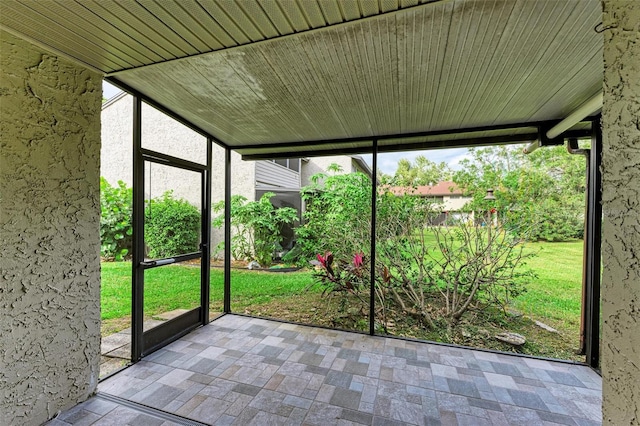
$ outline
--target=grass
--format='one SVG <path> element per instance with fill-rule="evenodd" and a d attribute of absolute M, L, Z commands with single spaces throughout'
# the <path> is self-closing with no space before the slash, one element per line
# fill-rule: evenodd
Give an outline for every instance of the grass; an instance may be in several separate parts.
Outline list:
<path fill-rule="evenodd" d="M 549 243 L 537 243 L 528 245 L 528 249 L 537 251 L 538 255 L 528 260 L 527 266 L 536 272 L 538 278 L 528 283 L 527 287 L 528 291 L 516 300 L 515 306 L 523 312 L 542 317 L 563 321 L 572 320 L 580 317 L 580 302 L 582 285 L 583 245 L 581 240 L 571 242 Z"/>
<path fill-rule="evenodd" d="M 302 293 L 313 281 L 312 273 L 309 271 L 302 271 L 286 273 L 266 272 L 238 271 L 232 271 L 231 282 L 231 303 L 232 311 L 242 312 L 245 307 L 268 302 L 274 299 L 281 298 L 285 299 L 294 294 Z M 216 299 L 222 301 L 223 296 L 222 291 L 216 293 Z"/>
<path fill-rule="evenodd" d="M 580 359 L 571 351 L 578 346 L 580 311 L 582 260 L 582 240 L 562 243 L 529 243 L 526 248 L 539 254 L 528 260 L 528 265 L 538 276 L 527 284 L 527 291 L 512 302 L 512 308 L 525 315 L 521 317 L 478 314 L 478 320 L 465 325 L 467 333 L 456 336 L 440 336 L 441 330 L 429 333 L 402 323 L 404 319 L 398 318 L 393 334 L 432 340 L 444 340 L 459 344 L 505 350 L 511 350 L 509 346 L 500 346 L 491 336 L 502 329 L 527 335 L 528 341 L 521 352 L 564 359 Z M 337 300 L 320 299 L 317 286 L 310 292 L 303 291 L 313 282 L 312 272 L 308 271 L 282 273 L 234 270 L 232 272 L 231 311 L 332 327 L 336 326 L 338 307 Z M 149 317 L 178 308 L 188 309 L 199 305 L 199 267 L 172 265 L 165 267 L 148 270 L 145 277 L 145 315 Z M 127 262 L 102 263 L 102 307 L 103 333 L 107 334 L 129 326 L 131 298 L 131 264 Z M 223 270 L 211 268 L 211 312 L 222 312 L 223 290 Z M 534 325 L 534 318 L 559 330 L 560 334 L 550 333 Z M 355 323 L 348 328 L 362 328 Z M 366 311 L 360 315 L 366 320 Z"/>
<path fill-rule="evenodd" d="M 538 255 L 528 260 L 527 266 L 536 272 L 537 278 L 530 281 L 527 285 L 527 291 L 516 299 L 513 304 L 514 308 L 533 318 L 551 326 L 561 332 L 567 342 L 576 350 L 579 345 L 579 336 L 581 311 L 583 246 L 582 241 L 547 243 L 528 244 L 528 249 L 537 251 Z M 568 354 L 561 358 L 572 358 Z"/>
<path fill-rule="evenodd" d="M 151 317 L 174 309 L 190 309 L 199 305 L 200 291 L 200 267 L 191 266 L 172 265 L 145 271 L 144 314 Z M 232 307 L 238 311 L 247 306 L 269 302 L 272 298 L 285 297 L 302 290 L 312 282 L 311 273 L 307 271 L 288 273 L 263 272 L 232 270 Z M 131 262 L 102 262 L 102 289 L 101 293 L 102 321 L 129 316 L 131 312 Z M 223 292 L 223 270 L 212 267 L 211 274 L 211 310 L 222 310 Z"/>
<path fill-rule="evenodd" d="M 199 304 L 200 291 L 199 286 L 199 269 L 191 267 L 173 266 L 148 270 L 145 275 L 144 311 L 147 316 L 151 316 L 178 308 L 192 308 Z M 102 262 L 102 289 L 101 293 L 102 319 L 106 320 L 131 315 L 131 262 Z"/>

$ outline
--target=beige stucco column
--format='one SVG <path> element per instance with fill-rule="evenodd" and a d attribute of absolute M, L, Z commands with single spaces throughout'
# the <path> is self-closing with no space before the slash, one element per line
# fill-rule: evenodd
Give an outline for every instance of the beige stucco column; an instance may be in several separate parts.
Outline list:
<path fill-rule="evenodd" d="M 603 189 L 603 246 L 602 309 L 603 328 L 602 333 L 601 360 L 603 383 L 603 424 L 620 425 L 640 425 L 640 1 L 605 0 L 603 4 L 604 54 L 603 157 L 602 169 Z"/>
<path fill-rule="evenodd" d="M 39 425 L 61 410 L 67 409 L 84 400 L 96 389 L 99 370 L 100 350 L 99 175 L 101 76 L 53 55 L 0 30 L 0 365 L 0 425 Z"/>

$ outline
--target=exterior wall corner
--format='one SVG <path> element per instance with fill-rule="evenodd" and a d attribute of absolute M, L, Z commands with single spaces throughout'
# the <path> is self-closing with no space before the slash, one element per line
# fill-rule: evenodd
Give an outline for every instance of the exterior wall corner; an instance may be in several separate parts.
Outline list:
<path fill-rule="evenodd" d="M 100 219 L 99 174 L 101 78 L 99 74 L 52 55 L 4 31 L 0 31 L 0 98 L 0 260 L 0 424 L 39 425 L 53 417 L 58 411 L 67 409 L 86 399 L 95 392 L 99 374 L 100 352 Z"/>
<path fill-rule="evenodd" d="M 602 254 L 603 258 L 602 295 L 602 334 L 601 361 L 603 381 L 603 423 L 615 425 L 630 424 L 640 424 L 640 253 L 640 150 L 640 1 L 604 0 L 603 5 L 604 68 L 603 143 L 602 170 L 603 197 L 603 231 Z"/>

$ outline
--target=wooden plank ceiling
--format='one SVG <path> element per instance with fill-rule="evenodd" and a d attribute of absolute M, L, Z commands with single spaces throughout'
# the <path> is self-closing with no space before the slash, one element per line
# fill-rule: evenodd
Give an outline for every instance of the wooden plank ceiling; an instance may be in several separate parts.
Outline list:
<path fill-rule="evenodd" d="M 0 24 L 2 28 L 76 60 L 128 85 L 244 155 L 296 153 L 300 151 L 367 150 L 373 137 L 510 124 L 518 124 L 561 119 L 602 89 L 602 36 L 593 29 L 602 21 L 599 0 L 453 0 L 445 1 L 363 0 L 187 0 L 175 1 L 141 0 L 60 0 L 43 2 L 36 0 L 3 0 L 0 4 Z M 428 144 L 465 139 L 465 134 L 443 137 L 397 138 L 380 141 L 381 148 L 413 143 Z M 467 132 L 467 137 L 524 135 L 532 129 L 521 128 L 510 130 Z"/>

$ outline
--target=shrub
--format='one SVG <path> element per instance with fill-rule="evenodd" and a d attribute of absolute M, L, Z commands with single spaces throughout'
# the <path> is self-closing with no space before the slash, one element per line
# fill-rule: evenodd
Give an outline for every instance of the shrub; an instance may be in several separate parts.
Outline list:
<path fill-rule="evenodd" d="M 437 226 L 434 219 L 440 215 L 440 208 L 427 199 L 411 195 L 398 196 L 380 187 L 377 205 L 375 281 L 376 315 L 384 329 L 391 318 L 413 317 L 427 328 L 434 329 L 443 322 L 450 332 L 468 311 L 490 307 L 504 308 L 512 298 L 524 291 L 523 283 L 533 275 L 522 267 L 533 254 L 524 253 L 520 238 L 513 236 L 527 233 L 519 229 L 505 230 L 501 224 L 489 226 L 461 221 L 453 226 Z M 298 244 L 306 255 L 313 249 L 319 265 L 319 272 L 315 274 L 316 281 L 324 287 L 324 293 L 341 297 L 343 311 L 348 312 L 349 306 L 366 304 L 370 290 L 371 262 L 367 259 L 370 245 L 370 205 L 371 183 L 365 175 L 352 174 L 328 177 L 324 176 L 324 185 L 307 188 L 304 194 L 308 207 L 305 225 L 298 229 Z"/>
<path fill-rule="evenodd" d="M 287 207 L 277 208 L 272 205 L 270 199 L 276 194 L 268 191 L 257 201 L 248 202 L 245 197 L 238 195 L 233 196 L 231 200 L 231 225 L 233 230 L 231 251 L 234 259 L 255 260 L 263 267 L 270 266 L 273 260 L 273 252 L 281 248 L 282 236 L 280 230 L 283 224 L 293 223 L 297 218 L 297 210 Z M 224 215 L 220 215 L 213 220 L 213 227 L 221 227 L 224 223 Z M 213 206 L 213 211 L 219 212 L 224 210 L 224 200 Z"/>
<path fill-rule="evenodd" d="M 524 252 L 524 246 L 519 238 L 506 230 L 499 224 L 495 226 L 482 226 L 475 223 L 469 224 L 462 221 L 456 226 L 432 226 L 429 230 L 436 238 L 436 249 L 427 251 L 427 261 L 431 267 L 427 269 L 427 280 L 435 285 L 445 308 L 442 314 L 450 329 L 456 325 L 467 311 L 489 307 L 497 307 L 505 310 L 511 300 L 526 290 L 525 283 L 536 276 L 532 272 L 524 267 L 527 260 L 536 254 Z"/>
<path fill-rule="evenodd" d="M 302 189 L 301 195 L 306 207 L 304 214 L 304 224 L 296 229 L 296 245 L 300 250 L 301 255 L 300 264 L 316 259 L 316 255 L 327 252 L 332 252 L 336 259 L 345 260 L 348 264 L 354 253 L 363 253 L 367 255 L 370 251 L 371 223 L 371 182 L 369 177 L 362 173 L 338 174 L 330 176 L 320 173 L 311 177 L 312 184 Z"/>
<path fill-rule="evenodd" d="M 174 198 L 172 191 L 167 191 L 160 197 L 149 200 L 145 213 L 145 242 L 149 251 L 148 255 L 153 258 L 168 257 L 198 251 L 198 246 L 200 234 L 200 225 L 201 216 L 199 210 L 185 200 Z"/>
<path fill-rule="evenodd" d="M 126 187 L 124 182 L 118 180 L 117 187 L 111 186 L 104 177 L 100 177 L 100 194 L 101 210 L 100 227 L 101 249 L 101 256 L 105 258 L 119 261 L 125 259 L 131 251 L 132 245 L 132 189 Z"/>

